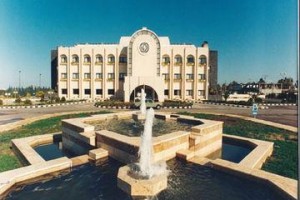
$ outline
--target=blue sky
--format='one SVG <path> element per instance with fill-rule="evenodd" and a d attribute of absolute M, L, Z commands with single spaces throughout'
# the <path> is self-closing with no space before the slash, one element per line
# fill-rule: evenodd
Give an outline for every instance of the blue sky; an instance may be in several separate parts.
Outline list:
<path fill-rule="evenodd" d="M 137 30 L 144 26 L 154 31 L 160 36 L 169 36 L 171 43 L 192 43 L 198 46 L 204 41 L 208 41 L 210 48 L 219 51 L 219 83 L 228 83 L 233 80 L 240 82 L 255 81 L 265 76 L 268 81 L 277 81 L 284 72 L 296 80 L 297 68 L 297 0 L 191 0 L 187 1 L 183 0 L 146 0 L 88 0 L 0 0 L 0 88 L 5 88 L 9 86 L 19 86 L 18 71 L 21 70 L 21 86 L 39 85 L 39 74 L 42 74 L 42 86 L 50 86 L 50 51 L 60 45 L 69 46 L 79 43 L 96 43 L 107 42 L 118 43 L 121 36 L 130 36 Z"/>

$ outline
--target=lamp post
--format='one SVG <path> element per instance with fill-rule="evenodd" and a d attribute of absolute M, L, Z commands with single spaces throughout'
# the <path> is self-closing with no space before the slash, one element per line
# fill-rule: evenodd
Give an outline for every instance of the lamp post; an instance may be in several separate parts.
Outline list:
<path fill-rule="evenodd" d="M 53 95 L 54 93 L 51 89 L 50 91 L 48 91 L 49 96 L 50 94 L 50 103 L 52 103 L 53 99 Z"/>
<path fill-rule="evenodd" d="M 42 74 L 40 72 L 39 77 L 39 89 L 41 89 L 41 78 Z"/>
<path fill-rule="evenodd" d="M 15 90 L 14 89 L 13 93 L 16 99 L 16 94 L 19 92 Z"/>
<path fill-rule="evenodd" d="M 19 94 L 20 96 L 21 83 L 21 70 L 19 70 Z"/>

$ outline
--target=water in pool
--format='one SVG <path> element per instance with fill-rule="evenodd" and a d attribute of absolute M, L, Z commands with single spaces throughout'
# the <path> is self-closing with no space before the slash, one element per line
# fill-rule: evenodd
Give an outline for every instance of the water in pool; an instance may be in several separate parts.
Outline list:
<path fill-rule="evenodd" d="M 187 199 L 224 200 L 271 200 L 282 199 L 277 192 L 259 182 L 253 182 L 249 180 L 231 175 L 205 167 L 174 159 L 167 162 L 171 172 L 168 179 L 168 188 L 157 196 L 156 199 L 177 200 Z M 116 199 L 128 200 L 132 198 L 117 188 L 117 173 L 122 164 L 112 159 L 109 159 L 99 166 L 88 164 L 74 168 L 71 173 L 51 180 L 24 186 L 21 190 L 13 192 L 6 197 L 10 200 L 15 199 L 24 200 L 58 199 L 71 200 L 82 199 L 80 200 L 101 199 L 105 200 Z"/>

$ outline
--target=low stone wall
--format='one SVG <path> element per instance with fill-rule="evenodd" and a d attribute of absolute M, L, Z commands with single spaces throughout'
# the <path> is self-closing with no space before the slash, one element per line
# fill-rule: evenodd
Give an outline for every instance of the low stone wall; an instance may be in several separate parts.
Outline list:
<path fill-rule="evenodd" d="M 81 155 L 86 154 L 91 150 L 96 148 L 96 136 L 94 128 L 94 126 L 88 124 L 85 122 L 91 121 L 115 119 L 120 119 L 127 118 L 131 117 L 132 113 L 133 112 L 126 112 L 122 113 L 117 113 L 119 114 L 113 113 L 96 115 L 90 116 L 92 117 L 78 118 L 74 118 L 70 119 L 62 120 L 62 135 L 63 149 L 77 155 Z"/>
<path fill-rule="evenodd" d="M 265 141 L 248 138 L 241 137 L 232 135 L 228 135 L 224 134 L 224 137 L 230 138 L 239 141 L 246 142 L 250 145 L 251 143 L 254 148 L 243 160 L 242 159 L 238 165 L 243 166 L 250 168 L 253 168 L 260 169 L 268 157 L 272 154 L 273 150 L 274 143 Z"/>
<path fill-rule="evenodd" d="M 70 170 L 70 169 L 72 165 L 71 161 L 67 158 L 66 157 L 62 157 L 57 159 L 45 162 L 42 162 L 28 166 L 0 173 L 0 199 L 4 198 L 6 194 L 6 193 L 10 188 L 14 186 L 42 176 L 64 170 Z"/>
<path fill-rule="evenodd" d="M 223 126 L 223 122 L 214 121 L 210 120 L 205 120 L 201 119 L 202 123 L 203 124 L 192 127 L 192 129 L 190 139 L 189 150 L 194 152 L 194 155 L 199 156 L 205 157 L 215 152 L 220 150 L 222 147 L 222 140 Z"/>
<path fill-rule="evenodd" d="M 138 154 L 140 141 L 140 137 L 131 137 L 123 135 L 113 132 L 105 130 L 101 130 L 96 132 L 96 136 L 97 146 L 108 151 L 109 156 L 122 162 L 127 164 L 137 162 L 138 158 Z M 175 132 L 161 136 L 153 138 L 153 149 L 154 153 L 153 162 L 156 162 L 162 160 L 168 160 L 173 158 L 176 156 L 176 152 L 182 149 L 187 149 L 189 145 L 189 133 L 181 131 L 177 131 L 179 132 Z"/>
<path fill-rule="evenodd" d="M 236 165 L 228 161 L 223 160 L 219 159 L 217 159 L 212 161 L 208 164 L 210 165 L 215 169 L 223 171 L 227 173 L 239 176 L 242 176 L 248 179 L 259 181 L 263 182 L 266 185 L 275 189 L 281 194 L 283 199 L 291 199 L 295 200 L 297 199 L 298 191 L 297 187 L 298 185 L 298 181 L 285 177 L 281 176 L 268 172 L 258 169 L 252 168 L 252 169 L 247 167 Z"/>
<path fill-rule="evenodd" d="M 53 134 L 45 134 L 47 135 L 43 135 L 28 137 L 26 138 L 14 139 L 11 141 L 12 149 L 15 153 L 21 160 L 22 163 L 26 165 L 35 164 L 40 163 L 45 161 L 33 148 L 33 147 L 44 144 L 48 144 L 53 142 Z"/>

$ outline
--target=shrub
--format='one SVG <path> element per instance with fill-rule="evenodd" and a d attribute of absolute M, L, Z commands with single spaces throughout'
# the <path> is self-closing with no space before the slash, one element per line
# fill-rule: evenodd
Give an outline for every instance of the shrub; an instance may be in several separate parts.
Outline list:
<path fill-rule="evenodd" d="M 55 97 L 55 102 L 58 103 L 60 102 L 60 98 L 59 97 Z"/>
<path fill-rule="evenodd" d="M 24 101 L 24 105 L 32 105 L 32 104 L 31 100 L 27 99 Z"/>
<path fill-rule="evenodd" d="M 167 100 L 163 102 L 163 106 L 172 107 L 177 107 L 181 106 L 183 107 L 188 106 L 192 106 L 193 104 L 192 102 L 182 101 Z"/>
<path fill-rule="evenodd" d="M 133 103 L 129 102 L 114 101 L 108 100 L 104 100 L 106 101 L 97 102 L 93 105 L 98 106 L 108 106 L 115 107 L 113 106 L 118 107 L 130 107 L 130 109 L 133 105 Z"/>
<path fill-rule="evenodd" d="M 3 105 L 3 101 L 4 100 L 0 99 L 0 105 Z"/>
<path fill-rule="evenodd" d="M 66 102 L 66 98 L 64 97 L 63 97 L 59 100 L 62 102 Z"/>
<path fill-rule="evenodd" d="M 20 97 L 19 97 L 15 99 L 15 103 L 16 103 L 20 104 L 22 101 Z"/>
<path fill-rule="evenodd" d="M 262 103 L 263 101 L 263 99 L 261 98 L 256 98 L 255 101 L 255 103 Z"/>

